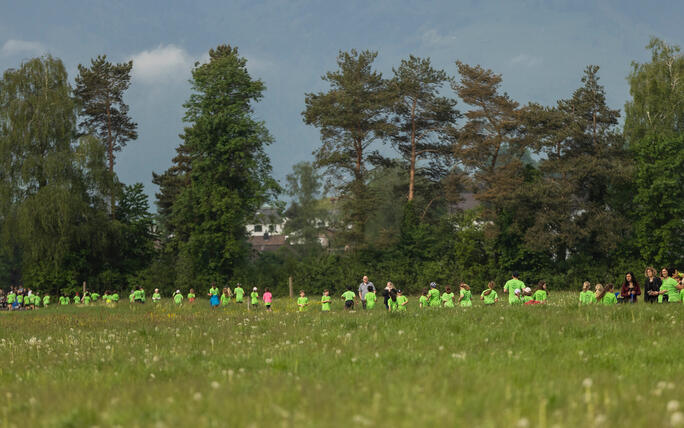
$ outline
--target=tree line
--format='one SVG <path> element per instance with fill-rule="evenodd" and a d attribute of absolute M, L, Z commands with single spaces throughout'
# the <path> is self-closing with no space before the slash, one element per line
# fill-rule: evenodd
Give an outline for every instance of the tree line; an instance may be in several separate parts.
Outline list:
<path fill-rule="evenodd" d="M 587 66 L 574 91 L 550 106 L 517 103 L 503 89 L 503 77 L 490 69 L 455 61 L 455 76 L 433 65 L 430 59 L 409 55 L 386 77 L 374 67 L 378 52 L 352 50 L 338 54 L 337 67 L 323 76 L 327 89 L 304 95 L 303 122 L 320 130 L 321 141 L 311 162 L 297 164 L 282 186 L 273 179 L 266 147 L 273 142 L 265 123 L 255 120 L 253 106 L 264 96 L 265 83 L 249 75 L 247 62 L 234 46 L 222 45 L 209 51 L 209 61 L 194 66 L 181 139 L 170 169 L 155 174 L 157 214 L 152 214 L 141 184 L 121 184 L 114 170 L 115 154 L 137 138 L 137 127 L 124 100 L 133 63 L 112 63 L 103 55 L 80 67 L 72 87 L 61 60 L 48 56 L 32 59 L 4 72 L 0 86 L 0 280 L 50 292 L 68 291 L 86 280 L 90 288 L 101 291 L 135 286 L 158 287 L 164 291 L 237 281 L 286 290 L 288 276 L 311 290 L 341 290 L 365 273 L 390 280 L 410 292 L 432 281 L 446 284 L 462 280 L 483 286 L 490 280 L 504 280 L 514 269 L 525 273 L 527 281 L 545 278 L 553 288 L 577 286 L 586 278 L 612 277 L 646 264 L 682 265 L 684 261 L 684 132 L 684 59 L 677 47 L 652 38 L 650 62 L 633 64 L 628 77 L 631 95 L 621 123 L 620 111 L 609 108 L 597 65 Z M 275 252 L 257 254 L 250 248 L 245 226 L 265 203 L 279 208 L 286 217 L 290 244 Z M 463 197 L 476 200 L 476 206 L 462 207 Z M 285 192 L 291 198 L 287 207 L 277 199 Z M 328 239 L 326 248 L 318 242 L 323 235 Z"/>

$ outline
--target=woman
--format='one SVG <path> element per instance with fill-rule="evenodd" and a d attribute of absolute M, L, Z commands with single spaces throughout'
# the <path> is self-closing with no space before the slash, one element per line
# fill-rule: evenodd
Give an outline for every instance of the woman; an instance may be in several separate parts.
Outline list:
<path fill-rule="evenodd" d="M 652 267 L 648 267 L 645 272 L 646 277 L 646 281 L 644 285 L 645 289 L 644 301 L 650 303 L 657 303 L 658 299 L 659 290 L 662 283 L 661 279 L 656 276 L 656 270 Z"/>
<path fill-rule="evenodd" d="M 622 285 L 620 295 L 623 303 L 637 303 L 637 296 L 641 295 L 641 291 L 638 283 L 632 272 L 628 272 L 625 276 L 625 279 Z"/>
<path fill-rule="evenodd" d="M 665 303 L 681 303 L 680 295 L 680 291 L 678 289 L 678 282 L 672 276 L 674 272 L 674 268 L 663 268 L 661 272 L 662 278 L 662 283 L 660 289 L 659 294 L 663 296 L 661 300 Z"/>
<path fill-rule="evenodd" d="M 387 284 L 382 293 L 384 301 L 384 304 L 388 310 L 390 309 L 389 305 L 390 295 L 391 292 L 394 288 L 392 282 L 387 282 Z"/>

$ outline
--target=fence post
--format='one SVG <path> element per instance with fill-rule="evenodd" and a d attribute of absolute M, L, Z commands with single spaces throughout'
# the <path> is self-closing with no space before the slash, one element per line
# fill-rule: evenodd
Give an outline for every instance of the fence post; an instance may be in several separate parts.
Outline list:
<path fill-rule="evenodd" d="M 290 298 L 293 298 L 293 277 L 291 276 L 289 276 L 288 280 L 289 290 L 289 294 Z"/>

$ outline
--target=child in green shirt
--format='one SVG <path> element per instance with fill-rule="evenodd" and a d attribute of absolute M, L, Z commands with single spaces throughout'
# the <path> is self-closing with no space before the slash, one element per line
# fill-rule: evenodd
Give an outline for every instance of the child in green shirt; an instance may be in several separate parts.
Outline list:
<path fill-rule="evenodd" d="M 299 312 L 301 312 L 305 311 L 307 306 L 308 306 L 308 301 L 309 299 L 307 298 L 304 290 L 300 290 L 299 294 L 299 298 L 297 300 L 297 304 Z"/>
<path fill-rule="evenodd" d="M 370 310 L 372 310 L 375 306 L 377 300 L 377 296 L 376 296 L 374 287 L 370 285 L 369 285 L 367 289 L 368 291 L 365 296 L 366 302 L 366 308 Z"/>
<path fill-rule="evenodd" d="M 240 286 L 242 285 L 238 283 L 234 289 L 235 299 L 236 303 L 243 303 L 244 295 L 245 294 L 244 289 Z"/>
<path fill-rule="evenodd" d="M 596 299 L 597 303 L 608 306 L 617 304 L 617 299 L 613 291 L 613 285 L 609 282 L 605 287 L 601 284 L 596 284 Z"/>
<path fill-rule="evenodd" d="M 90 296 L 88 292 L 85 292 L 83 298 L 83 304 L 85 305 L 89 305 L 91 300 Z"/>
<path fill-rule="evenodd" d="M 158 288 L 155 288 L 152 298 L 153 303 L 159 303 L 161 300 L 161 296 Z"/>
<path fill-rule="evenodd" d="M 329 312 L 331 309 L 331 300 L 332 300 L 328 289 L 324 290 L 323 295 L 321 299 L 321 310 L 324 312 Z"/>
<path fill-rule="evenodd" d="M 483 291 L 481 295 L 481 300 L 483 300 L 485 305 L 490 305 L 495 304 L 498 300 L 498 296 L 496 291 L 494 290 L 495 284 L 492 280 L 488 284 L 488 288 Z"/>
<path fill-rule="evenodd" d="M 176 305 L 181 305 L 182 303 L 183 298 L 184 298 L 180 291 L 181 290 L 176 290 L 176 291 L 173 295 L 173 300 Z"/>
<path fill-rule="evenodd" d="M 342 294 L 342 298 L 345 302 L 345 309 L 348 310 L 353 310 L 354 308 L 355 293 L 352 291 L 352 287 L 351 286 Z"/>
<path fill-rule="evenodd" d="M 399 312 L 406 312 L 407 310 L 408 299 L 407 297 L 403 295 L 402 290 L 397 290 L 396 304 L 397 304 L 396 310 Z"/>
<path fill-rule="evenodd" d="M 591 284 L 588 280 L 583 283 L 582 290 L 579 296 L 579 301 L 580 305 L 587 305 L 591 304 L 596 303 L 596 297 L 594 293 L 590 289 Z"/>
<path fill-rule="evenodd" d="M 454 303 L 455 297 L 454 293 L 451 290 L 450 286 L 446 286 L 445 288 L 445 292 L 442 294 L 441 298 L 442 304 L 443 302 L 443 307 L 448 308 L 453 308 L 455 307 Z"/>
<path fill-rule="evenodd" d="M 427 288 L 422 289 L 422 293 L 419 299 L 419 308 L 426 308 L 428 304 L 428 299 L 427 295 L 428 293 Z"/>
<path fill-rule="evenodd" d="M 77 292 L 74 298 L 73 297 L 74 304 L 80 304 L 81 302 L 81 298 L 80 298 L 78 293 Z"/>
<path fill-rule="evenodd" d="M 522 300 L 523 304 L 527 304 L 527 302 L 533 301 L 532 295 L 532 291 L 530 287 L 525 287 L 523 290 Z"/>
<path fill-rule="evenodd" d="M 226 306 L 229 304 L 231 297 L 231 293 L 230 289 L 227 287 L 223 289 L 220 299 L 220 302 L 221 306 Z"/>
<path fill-rule="evenodd" d="M 196 297 L 195 292 L 193 288 L 191 288 L 187 296 L 189 303 L 194 303 L 196 299 Z"/>
<path fill-rule="evenodd" d="M 439 307 L 440 305 L 440 294 L 437 288 L 437 284 L 435 282 L 431 282 L 430 285 L 430 289 L 428 293 L 428 303 L 430 307 Z"/>
<path fill-rule="evenodd" d="M 43 307 L 48 307 L 50 303 L 50 297 L 49 295 L 45 295 L 43 298 L 42 303 L 43 303 Z"/>
<path fill-rule="evenodd" d="M 459 297 L 458 301 L 461 307 L 472 307 L 472 300 L 471 302 L 472 294 L 470 288 L 465 282 L 461 282 L 460 286 Z"/>
<path fill-rule="evenodd" d="M 59 299 L 60 305 L 68 305 L 70 300 L 68 297 L 63 295 L 62 297 L 61 295 Z"/>
<path fill-rule="evenodd" d="M 129 295 L 129 301 L 130 303 L 134 303 L 135 297 L 135 290 L 131 290 L 130 294 Z"/>
<path fill-rule="evenodd" d="M 539 281 L 538 285 L 532 297 L 534 301 L 544 302 L 548 299 L 547 298 L 548 291 L 546 282 L 542 280 L 543 281 Z"/>
<path fill-rule="evenodd" d="M 388 308 L 389 312 L 394 312 L 398 310 L 398 292 L 396 289 L 392 288 L 389 293 Z"/>
<path fill-rule="evenodd" d="M 98 301 L 100 297 L 100 295 L 96 292 L 92 292 L 91 295 L 91 301 L 94 303 Z"/>
<path fill-rule="evenodd" d="M 255 307 L 258 306 L 258 300 L 259 296 L 257 287 L 253 287 L 253 289 L 250 295 L 250 304 Z"/>

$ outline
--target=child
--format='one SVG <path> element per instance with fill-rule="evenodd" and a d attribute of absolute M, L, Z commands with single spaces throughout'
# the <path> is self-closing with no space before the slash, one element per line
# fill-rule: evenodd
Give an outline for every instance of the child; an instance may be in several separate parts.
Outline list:
<path fill-rule="evenodd" d="M 470 288 L 465 282 L 461 282 L 460 286 L 459 297 L 458 301 L 461 307 L 472 307 L 472 300 L 471 302 L 472 294 Z"/>
<path fill-rule="evenodd" d="M 348 310 L 353 310 L 354 308 L 355 293 L 352 291 L 352 287 L 350 286 L 342 295 L 342 299 L 344 299 L 345 303 L 345 309 Z"/>
<path fill-rule="evenodd" d="M 39 308 L 41 303 L 41 299 L 37 292 L 35 293 L 33 297 L 33 304 L 34 308 L 38 307 Z"/>
<path fill-rule="evenodd" d="M 91 300 L 94 304 L 95 303 L 99 300 L 100 296 L 97 292 L 93 292 L 89 295 L 91 296 Z"/>
<path fill-rule="evenodd" d="M 181 290 L 176 290 L 176 292 L 172 295 L 175 304 L 177 305 L 181 305 L 182 303 L 183 298 L 184 298 L 180 291 Z"/>
<path fill-rule="evenodd" d="M 514 298 L 509 300 L 509 304 L 515 305 L 519 304 L 523 304 L 522 297 L 521 299 L 522 291 L 522 290 L 518 288 L 516 289 L 514 289 Z"/>
<path fill-rule="evenodd" d="M 215 308 L 219 305 L 220 301 L 218 293 L 219 295 L 219 290 L 217 286 L 212 281 L 211 286 L 208 295 L 210 298 L 210 304 L 212 308 Z"/>
<path fill-rule="evenodd" d="M 257 307 L 258 305 L 258 300 L 259 296 L 257 287 L 253 287 L 253 289 L 250 295 L 251 302 L 250 302 L 252 306 Z"/>
<path fill-rule="evenodd" d="M 607 283 L 604 289 L 604 296 L 600 299 L 597 298 L 597 300 L 600 300 L 602 304 L 607 305 L 613 305 L 617 304 L 617 297 L 616 297 L 614 292 L 613 291 L 614 287 L 612 283 Z"/>
<path fill-rule="evenodd" d="M 42 299 L 43 307 L 47 308 L 49 306 L 50 302 L 50 296 L 46 294 Z"/>
<path fill-rule="evenodd" d="M 244 295 L 245 293 L 243 288 L 242 288 L 240 283 L 238 283 L 234 289 L 236 303 L 243 303 Z"/>
<path fill-rule="evenodd" d="M 144 299 L 142 287 L 138 287 L 138 288 L 134 290 L 134 302 L 137 303 L 143 304 L 144 303 Z"/>
<path fill-rule="evenodd" d="M 377 300 L 377 296 L 376 296 L 374 287 L 370 284 L 367 288 L 368 292 L 367 292 L 365 297 L 366 301 L 366 309 L 371 310 L 374 308 Z"/>
<path fill-rule="evenodd" d="M 453 308 L 455 307 L 454 303 L 455 297 L 454 293 L 451 292 L 451 290 L 450 286 L 446 286 L 445 291 L 442 295 L 441 298 L 442 304 L 443 302 L 443 307 L 448 308 Z"/>
<path fill-rule="evenodd" d="M 437 284 L 435 282 L 431 282 L 430 285 L 430 289 L 428 293 L 428 303 L 430 307 L 439 307 L 440 305 L 440 294 L 437 288 Z"/>
<path fill-rule="evenodd" d="M 16 293 L 14 289 L 10 289 L 10 290 L 6 298 L 6 301 L 9 308 L 9 310 L 15 310 L 17 306 L 17 297 Z"/>
<path fill-rule="evenodd" d="M 161 296 L 158 288 L 155 288 L 154 292 L 152 297 L 153 303 L 159 303 L 161 300 Z"/>
<path fill-rule="evenodd" d="M 59 299 L 60 305 L 68 305 L 70 302 L 70 300 L 68 296 L 62 295 Z"/>
<path fill-rule="evenodd" d="M 321 299 L 321 310 L 324 312 L 330 312 L 331 310 L 331 301 L 332 299 L 330 295 L 329 290 L 325 289 L 327 290 L 324 290 L 323 295 Z"/>
<path fill-rule="evenodd" d="M 119 300 L 119 296 L 118 292 L 115 291 L 111 296 L 111 298 L 114 304 L 118 303 Z"/>
<path fill-rule="evenodd" d="M 271 311 L 272 297 L 272 293 L 271 293 L 269 288 L 265 288 L 265 291 L 262 297 L 267 311 Z"/>
<path fill-rule="evenodd" d="M 187 296 L 189 303 L 194 303 L 196 299 L 196 297 L 195 292 L 193 288 L 191 288 Z"/>
<path fill-rule="evenodd" d="M 16 301 L 17 305 L 17 308 L 20 309 L 23 307 L 24 301 L 24 297 L 21 291 L 17 295 Z"/>
<path fill-rule="evenodd" d="M 390 291 L 388 303 L 388 308 L 389 312 L 394 312 L 398 310 L 398 293 L 396 289 L 391 289 Z"/>
<path fill-rule="evenodd" d="M 91 299 L 89 292 L 85 292 L 83 296 L 83 304 L 86 306 L 90 305 Z"/>
<path fill-rule="evenodd" d="M 529 287 L 525 287 L 523 290 L 522 300 L 523 304 L 529 304 L 534 301 L 532 297 L 532 289 Z"/>
<path fill-rule="evenodd" d="M 397 298 L 396 296 L 397 310 L 399 312 L 406 312 L 407 310 L 408 298 L 404 296 L 401 290 L 397 290 Z M 452 302 L 452 307 L 453 305 L 453 300 Z"/>
<path fill-rule="evenodd" d="M 222 293 L 220 299 L 221 306 L 226 306 L 229 304 L 231 296 L 230 290 L 227 286 L 226 288 L 224 288 Z"/>
<path fill-rule="evenodd" d="M 579 301 L 580 305 L 587 305 L 596 303 L 596 297 L 594 293 L 590 289 L 591 285 L 589 281 L 584 281 L 579 297 Z"/>
<path fill-rule="evenodd" d="M 532 298 L 536 301 L 544 303 L 547 299 L 547 296 L 548 292 L 546 282 L 542 280 L 538 282 L 538 285 L 533 294 Z"/>
<path fill-rule="evenodd" d="M 305 311 L 305 310 L 308 305 L 308 299 L 305 294 L 304 290 L 300 290 L 299 294 L 299 298 L 297 300 L 297 304 L 299 312 L 301 312 Z"/>
<path fill-rule="evenodd" d="M 427 293 L 428 294 L 427 288 L 422 289 L 422 293 L 419 299 L 419 308 L 422 308 L 420 309 L 427 307 L 428 301 Z"/>
<path fill-rule="evenodd" d="M 497 293 L 494 289 L 495 284 L 492 280 L 488 284 L 488 288 L 483 291 L 481 295 L 481 300 L 483 300 L 485 305 L 493 305 L 498 301 L 498 297 Z"/>
<path fill-rule="evenodd" d="M 78 304 L 77 305 L 81 303 L 81 298 L 80 298 L 78 293 L 76 293 L 74 298 L 73 299 L 74 304 Z"/>
<path fill-rule="evenodd" d="M 134 303 L 135 299 L 135 294 L 136 290 L 132 289 L 129 295 L 129 301 L 131 304 Z"/>

